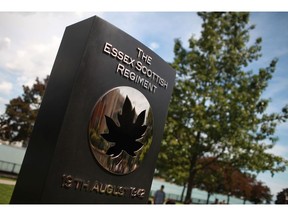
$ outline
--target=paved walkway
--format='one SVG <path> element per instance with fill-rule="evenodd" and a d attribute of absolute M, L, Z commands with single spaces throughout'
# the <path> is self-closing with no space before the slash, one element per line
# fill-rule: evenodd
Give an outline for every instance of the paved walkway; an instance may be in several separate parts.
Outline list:
<path fill-rule="evenodd" d="M 14 185 L 16 184 L 16 181 L 12 180 L 4 179 L 0 179 L 0 184 Z"/>

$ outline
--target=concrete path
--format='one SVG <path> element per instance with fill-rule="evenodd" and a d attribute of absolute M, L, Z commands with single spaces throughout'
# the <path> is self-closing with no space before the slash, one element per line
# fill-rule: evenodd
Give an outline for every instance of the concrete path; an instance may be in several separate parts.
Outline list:
<path fill-rule="evenodd" d="M 16 181 L 5 179 L 0 179 L 0 184 L 14 185 L 16 184 Z"/>

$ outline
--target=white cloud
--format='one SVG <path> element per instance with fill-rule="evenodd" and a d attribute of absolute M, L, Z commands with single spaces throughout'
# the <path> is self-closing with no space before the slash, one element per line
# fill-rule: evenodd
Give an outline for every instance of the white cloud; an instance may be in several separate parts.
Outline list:
<path fill-rule="evenodd" d="M 7 104 L 8 102 L 8 100 L 4 98 L 0 97 L 0 104 L 3 106 L 0 106 L 0 115 L 4 113 L 5 112 L 5 108 L 4 104 Z"/>
<path fill-rule="evenodd" d="M 0 82 L 0 93 L 5 94 L 9 94 L 11 91 L 13 87 L 13 84 L 9 82 L 5 81 L 1 81 L 3 82 Z"/>
<path fill-rule="evenodd" d="M 80 20 L 88 18 L 96 15 L 99 16 L 101 16 L 105 13 L 101 12 L 89 12 L 79 11 L 75 11 L 74 13 L 78 20 L 79 18 Z"/>
<path fill-rule="evenodd" d="M 156 42 L 151 42 L 149 46 L 150 49 L 155 50 L 159 48 L 161 46 Z"/>
<path fill-rule="evenodd" d="M 0 38 L 0 50 L 9 48 L 11 43 L 11 39 L 7 37 L 3 37 L 5 38 Z"/>
<path fill-rule="evenodd" d="M 5 53 L 10 57 L 6 58 L 5 64 L 7 71 L 13 74 L 17 74 L 17 80 L 19 85 L 25 85 L 32 84 L 37 76 L 38 77 L 42 78 L 51 73 L 52 66 L 60 43 L 60 38 L 56 37 L 52 37 L 48 43 L 42 43 L 28 44 L 21 47 L 13 52 Z"/>

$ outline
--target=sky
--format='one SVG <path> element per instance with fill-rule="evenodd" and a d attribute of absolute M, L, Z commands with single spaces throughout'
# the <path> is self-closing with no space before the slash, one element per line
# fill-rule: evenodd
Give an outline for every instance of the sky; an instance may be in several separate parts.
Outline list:
<path fill-rule="evenodd" d="M 30 85 L 35 81 L 36 77 L 43 78 L 50 74 L 65 28 L 65 27 L 90 17 L 96 15 L 118 27 L 138 40 L 150 48 L 166 61 L 171 62 L 173 59 L 173 47 L 175 38 L 180 38 L 186 47 L 188 44 L 188 39 L 193 35 L 199 38 L 201 29 L 201 20 L 195 12 L 99 12 L 0 12 L 0 114 L 5 113 L 5 105 L 12 99 L 22 94 L 22 85 Z M 285 104 L 288 104 L 288 95 L 286 90 L 288 89 L 288 12 L 257 12 L 251 13 L 250 22 L 256 25 L 256 29 L 251 32 L 251 40 L 253 41 L 258 37 L 262 37 L 262 58 L 249 67 L 254 70 L 268 66 L 270 61 L 275 57 L 279 59 L 275 74 L 263 96 L 265 98 L 271 98 L 272 102 L 268 108 L 268 112 L 279 112 Z M 260 174 L 257 178 L 270 187 L 271 191 L 275 195 L 284 188 L 288 188 L 288 170 L 280 174 L 275 174 L 273 179 L 269 173 Z M 288 159 L 288 122 L 278 127 L 276 133 L 279 139 L 272 152 Z"/>

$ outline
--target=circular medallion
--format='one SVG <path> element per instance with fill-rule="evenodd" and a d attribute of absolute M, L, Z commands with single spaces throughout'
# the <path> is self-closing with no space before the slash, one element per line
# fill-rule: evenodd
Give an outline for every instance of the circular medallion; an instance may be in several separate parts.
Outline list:
<path fill-rule="evenodd" d="M 145 96 L 139 91 L 130 87 L 122 86 L 113 89 L 104 94 L 96 103 L 93 109 L 90 121 L 88 134 L 90 147 L 93 154 L 96 159 L 101 166 L 108 171 L 114 174 L 122 175 L 130 173 L 137 169 L 140 165 L 148 151 L 152 142 L 153 130 L 153 116 L 151 107 Z"/>

